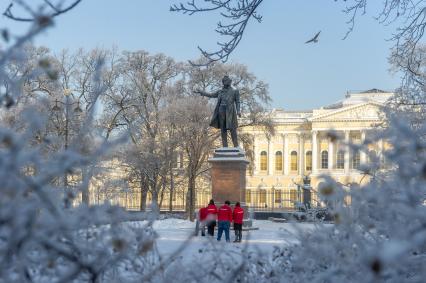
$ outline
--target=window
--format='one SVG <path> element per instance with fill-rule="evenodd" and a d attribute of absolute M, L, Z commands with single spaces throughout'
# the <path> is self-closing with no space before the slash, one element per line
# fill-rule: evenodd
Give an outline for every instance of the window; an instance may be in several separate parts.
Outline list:
<path fill-rule="evenodd" d="M 322 151 L 321 156 L 321 168 L 323 169 L 327 169 L 328 167 L 328 151 Z"/>
<path fill-rule="evenodd" d="M 307 151 L 306 154 L 306 169 L 307 171 L 311 171 L 312 169 L 312 151 Z"/>
<path fill-rule="evenodd" d="M 291 154 L 290 163 L 290 167 L 291 171 L 296 171 L 298 170 L 298 166 L 297 153 L 296 151 L 292 151 Z"/>
<path fill-rule="evenodd" d="M 281 190 L 275 190 L 274 193 L 274 202 L 277 203 L 281 203 L 282 199 L 281 198 Z"/>
<path fill-rule="evenodd" d="M 290 192 L 290 200 L 292 203 L 293 204 L 298 201 L 297 190 L 295 189 L 291 189 Z"/>
<path fill-rule="evenodd" d="M 246 201 L 247 203 L 251 203 L 251 191 L 250 190 L 246 190 Z"/>
<path fill-rule="evenodd" d="M 352 162 L 352 168 L 355 169 L 359 169 L 360 165 L 360 152 L 361 151 L 357 150 L 353 153 Z"/>
<path fill-rule="evenodd" d="M 282 171 L 282 166 L 283 158 L 282 153 L 281 151 L 277 151 L 275 154 L 275 170 L 278 171 Z"/>
<path fill-rule="evenodd" d="M 262 203 L 266 203 L 266 190 L 260 190 L 259 193 L 259 202 Z"/>
<path fill-rule="evenodd" d="M 343 150 L 339 150 L 337 154 L 337 158 L 336 167 L 338 169 L 344 169 L 344 163 L 345 155 Z"/>
<path fill-rule="evenodd" d="M 267 169 L 267 153 L 266 151 L 262 151 L 260 155 L 260 170 L 262 171 L 266 171 Z"/>

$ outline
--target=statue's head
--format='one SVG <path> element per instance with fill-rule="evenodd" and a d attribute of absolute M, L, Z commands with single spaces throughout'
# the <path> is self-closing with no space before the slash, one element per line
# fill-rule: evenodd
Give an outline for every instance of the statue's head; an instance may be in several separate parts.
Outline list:
<path fill-rule="evenodd" d="M 226 87 L 232 86 L 231 85 L 232 81 L 230 77 L 226 75 L 225 75 L 222 80 L 223 85 Z"/>

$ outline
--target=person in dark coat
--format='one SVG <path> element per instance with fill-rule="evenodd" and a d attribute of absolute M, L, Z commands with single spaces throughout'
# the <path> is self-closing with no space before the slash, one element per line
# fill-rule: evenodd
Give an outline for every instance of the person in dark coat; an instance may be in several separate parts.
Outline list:
<path fill-rule="evenodd" d="M 242 230 L 244 214 L 244 210 L 240 207 L 240 203 L 238 201 L 235 205 L 233 212 L 233 218 L 234 226 L 235 238 L 234 242 L 241 242 L 242 238 Z"/>
<path fill-rule="evenodd" d="M 217 213 L 218 211 L 213 199 L 211 199 L 208 206 L 207 207 L 207 214 L 206 221 L 207 225 L 208 235 L 213 236 L 214 236 L 214 232 L 216 224 Z"/>
<path fill-rule="evenodd" d="M 231 136 L 234 147 L 238 147 L 237 130 L 238 125 L 237 116 L 241 117 L 240 103 L 240 99 L 239 90 L 233 89 L 231 85 L 232 81 L 229 76 L 224 76 L 222 80 L 223 88 L 211 94 L 200 90 L 196 90 L 195 93 L 199 93 L 200 95 L 212 98 L 217 98 L 217 102 L 210 124 L 210 126 L 221 130 L 222 143 L 223 147 L 228 147 L 227 136 L 228 129 L 231 133 Z"/>

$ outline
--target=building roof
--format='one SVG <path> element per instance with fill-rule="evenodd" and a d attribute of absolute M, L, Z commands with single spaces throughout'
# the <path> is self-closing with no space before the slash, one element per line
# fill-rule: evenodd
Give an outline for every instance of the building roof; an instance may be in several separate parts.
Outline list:
<path fill-rule="evenodd" d="M 355 92 L 351 93 L 349 92 L 346 94 L 344 99 L 329 105 L 322 107 L 321 109 L 331 110 L 332 109 L 337 109 L 358 104 L 370 102 L 377 102 L 375 103 L 385 104 L 387 100 L 389 100 L 393 93 L 374 88 L 369 90 L 359 92 Z"/>
<path fill-rule="evenodd" d="M 277 122 L 294 122 L 298 123 L 303 122 L 315 116 L 331 113 L 337 110 L 350 107 L 361 104 L 370 103 L 376 104 L 380 104 L 384 105 L 393 95 L 393 93 L 382 90 L 375 88 L 364 91 L 356 92 L 352 93 L 348 92 L 345 97 L 345 98 L 332 104 L 322 107 L 318 109 L 298 111 L 287 111 L 283 109 L 273 109 L 271 112 L 272 115 Z"/>

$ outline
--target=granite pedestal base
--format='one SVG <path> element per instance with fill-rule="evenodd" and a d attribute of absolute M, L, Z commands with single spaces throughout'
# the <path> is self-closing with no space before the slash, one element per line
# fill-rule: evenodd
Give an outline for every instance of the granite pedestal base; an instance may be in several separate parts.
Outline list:
<path fill-rule="evenodd" d="M 245 204 L 246 188 L 246 169 L 249 162 L 246 158 L 243 150 L 239 148 L 220 148 L 215 150 L 213 157 L 208 160 L 211 166 L 212 199 L 213 199 L 219 208 L 228 199 L 231 203 L 231 205 L 235 205 L 236 202 L 240 202 L 241 206 L 244 210 L 244 226 L 251 226 L 251 221 L 248 220 L 249 212 Z"/>

